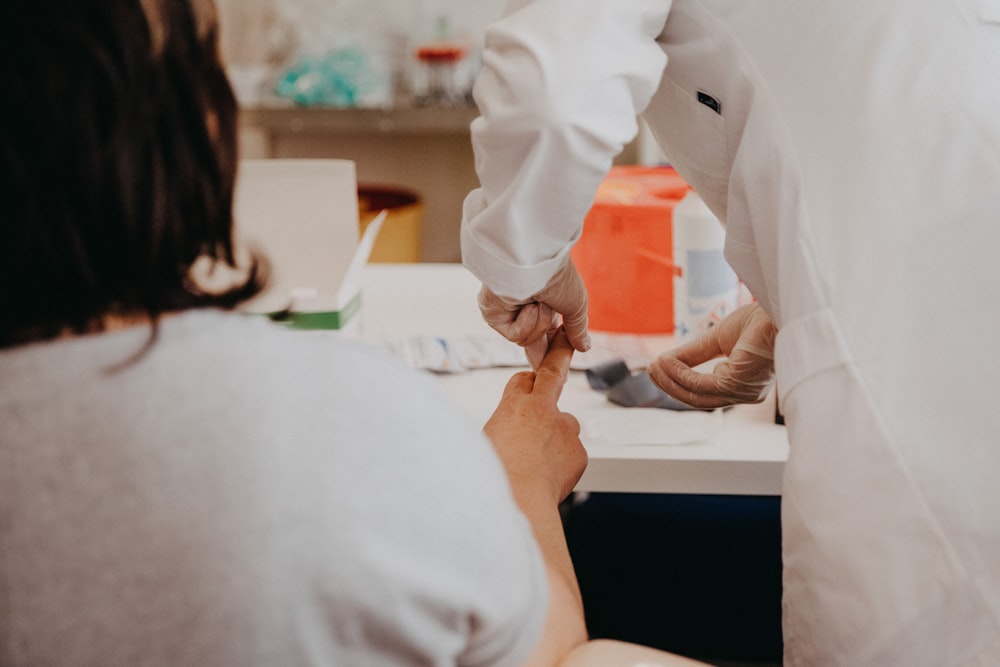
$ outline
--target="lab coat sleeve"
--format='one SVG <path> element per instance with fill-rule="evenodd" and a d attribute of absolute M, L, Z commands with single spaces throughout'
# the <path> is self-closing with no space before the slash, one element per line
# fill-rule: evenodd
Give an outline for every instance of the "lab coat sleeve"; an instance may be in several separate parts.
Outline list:
<path fill-rule="evenodd" d="M 472 139 L 480 185 L 464 201 L 461 237 L 463 261 L 466 267 L 497 294 L 520 299 L 527 298 L 541 290 L 559 267 L 578 236 L 597 189 L 612 165 L 612 160 L 637 133 L 637 119 L 658 86 L 668 59 L 656 39 L 663 30 L 671 0 L 523 0 L 513 3 L 506 16 L 487 29 L 483 67 L 473 91 L 481 115 L 472 123 Z"/>

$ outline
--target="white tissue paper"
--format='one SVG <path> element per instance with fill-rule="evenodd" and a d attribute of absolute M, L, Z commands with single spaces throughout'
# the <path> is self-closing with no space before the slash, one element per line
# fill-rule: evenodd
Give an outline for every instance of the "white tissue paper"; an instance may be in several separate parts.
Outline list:
<path fill-rule="evenodd" d="M 587 442 L 594 445 L 617 446 L 644 446 L 689 445 L 712 441 L 717 437 L 722 426 L 722 410 L 704 411 L 674 411 L 655 408 L 623 408 L 609 404 L 606 409 L 593 410 L 579 416 L 582 432 Z"/>

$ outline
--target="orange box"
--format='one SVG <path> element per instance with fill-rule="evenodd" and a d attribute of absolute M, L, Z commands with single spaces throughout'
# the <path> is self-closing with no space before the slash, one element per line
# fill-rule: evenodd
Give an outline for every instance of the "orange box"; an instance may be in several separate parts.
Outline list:
<path fill-rule="evenodd" d="M 596 331 L 644 334 L 669 334 L 674 332 L 674 265 L 671 221 L 673 208 L 691 188 L 672 167 L 615 166 L 602 183 L 584 223 L 582 235 L 571 251 L 571 256 L 588 290 L 589 327 Z"/>

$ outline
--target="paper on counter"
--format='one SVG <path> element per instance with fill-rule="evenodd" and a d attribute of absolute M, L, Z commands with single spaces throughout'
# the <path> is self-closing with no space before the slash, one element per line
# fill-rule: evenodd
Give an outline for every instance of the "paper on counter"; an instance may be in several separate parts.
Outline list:
<path fill-rule="evenodd" d="M 632 370 L 644 369 L 660 354 L 673 348 L 676 343 L 674 335 L 656 335 L 624 334 L 590 331 L 592 349 L 585 353 L 575 353 L 570 366 L 575 370 L 585 370 L 615 359 L 623 359 Z"/>
<path fill-rule="evenodd" d="M 722 410 L 680 412 L 655 408 L 623 408 L 610 405 L 606 408 L 576 415 L 581 423 L 582 435 L 588 444 L 606 446 L 646 446 L 687 445 L 707 442 L 716 438 L 722 427 Z"/>
<path fill-rule="evenodd" d="M 397 338 L 385 341 L 385 346 L 396 356 L 412 367 L 442 373 L 458 373 L 480 368 L 501 367 L 524 367 L 528 364 L 523 348 L 497 335 L 489 334 L 445 337 L 426 335 L 420 335 Z"/>
<path fill-rule="evenodd" d="M 446 336 L 420 335 L 394 338 L 384 341 L 385 346 L 393 353 L 414 368 L 446 373 L 462 372 L 479 368 L 502 367 L 527 367 L 528 363 L 523 348 L 497 334 L 490 333 Z M 572 370 L 585 370 L 612 359 L 624 359 L 631 369 L 643 368 L 660 353 L 670 349 L 673 344 L 673 336 L 654 336 L 611 334 L 591 332 L 593 347 L 586 353 L 574 353 L 571 363 Z"/>

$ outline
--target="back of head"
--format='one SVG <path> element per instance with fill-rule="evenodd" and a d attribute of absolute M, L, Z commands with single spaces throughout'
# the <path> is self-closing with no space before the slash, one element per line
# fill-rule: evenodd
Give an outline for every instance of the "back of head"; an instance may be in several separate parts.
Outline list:
<path fill-rule="evenodd" d="M 259 291 L 257 262 L 250 261 L 246 279 L 220 293 L 206 293 L 191 279 L 191 266 L 200 258 L 236 266 L 232 243 L 232 200 L 236 168 L 236 105 L 218 54 L 215 9 L 210 0 L 6 0 L 0 4 L 0 40 L 9 56 L 0 60 L 5 102 L 0 107 L 0 186 L 3 192 L 0 230 L 0 346 L 99 328 L 104 317 L 145 315 L 153 319 L 168 311 L 213 305 L 230 307 Z"/>

